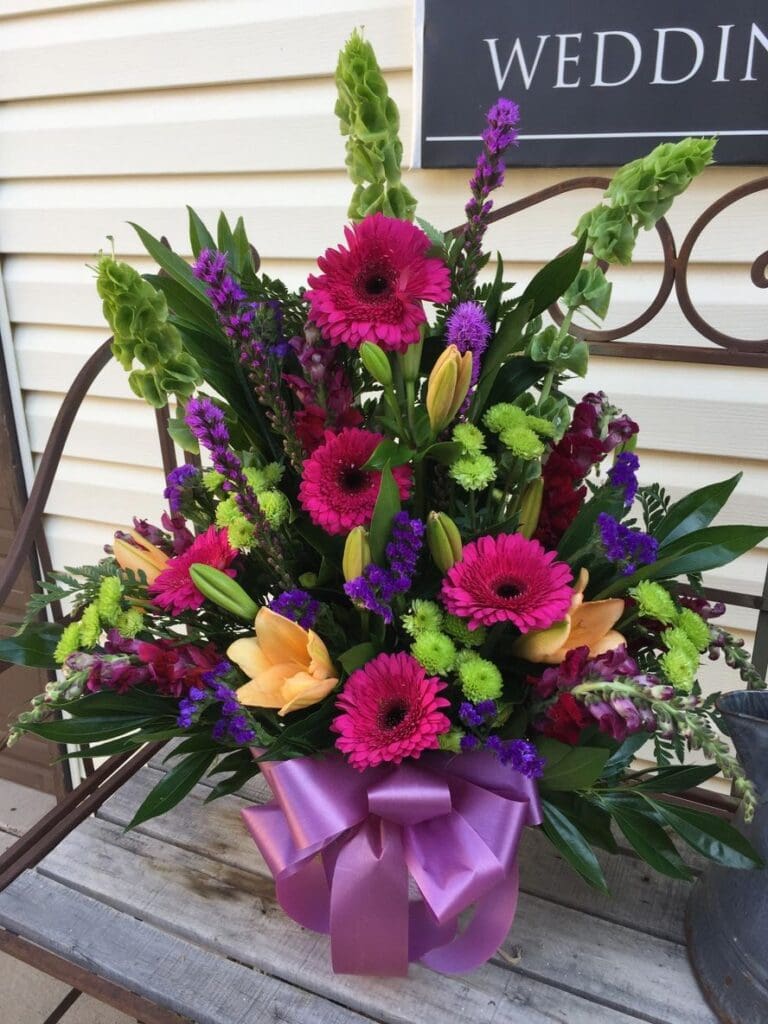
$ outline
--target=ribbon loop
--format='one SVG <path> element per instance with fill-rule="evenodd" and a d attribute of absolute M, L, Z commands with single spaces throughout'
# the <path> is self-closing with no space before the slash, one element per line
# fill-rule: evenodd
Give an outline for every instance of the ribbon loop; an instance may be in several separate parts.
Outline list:
<path fill-rule="evenodd" d="M 334 971 L 358 974 L 403 975 L 413 959 L 447 973 L 467 972 L 485 962 L 501 944 L 513 921 L 518 898 L 516 850 L 523 827 L 542 821 L 536 783 L 503 766 L 487 752 L 455 755 L 430 751 L 416 765 L 383 766 L 360 773 L 335 754 L 322 760 L 304 758 L 264 765 L 264 773 L 276 799 L 266 806 L 247 808 L 242 815 L 275 878 L 278 900 L 289 915 L 311 929 L 330 933 Z M 458 929 L 458 916 L 474 905 L 474 914 L 462 933 Z M 409 902 L 408 875 L 417 883 L 422 899 Z"/>

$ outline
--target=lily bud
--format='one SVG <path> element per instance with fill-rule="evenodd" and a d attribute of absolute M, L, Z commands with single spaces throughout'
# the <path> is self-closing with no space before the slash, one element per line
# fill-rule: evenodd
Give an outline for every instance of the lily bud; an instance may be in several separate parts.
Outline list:
<path fill-rule="evenodd" d="M 212 566 L 202 563 L 194 563 L 189 570 L 190 577 L 197 588 L 205 597 L 225 610 L 245 620 L 253 621 L 260 608 L 249 596 L 239 584 L 225 573 Z"/>
<path fill-rule="evenodd" d="M 532 539 L 538 525 L 543 497 L 543 478 L 539 477 L 529 482 L 522 495 L 519 513 L 519 521 L 517 532 L 527 539 Z"/>
<path fill-rule="evenodd" d="M 166 567 L 169 556 L 145 538 L 134 529 L 127 532 L 135 543 L 131 544 L 117 535 L 113 543 L 114 556 L 120 567 L 137 573 L 143 570 L 148 583 L 152 583 Z"/>
<path fill-rule="evenodd" d="M 453 420 L 467 395 L 470 386 L 472 367 L 472 352 L 461 354 L 455 345 L 450 345 L 441 354 L 434 366 L 428 380 L 426 398 L 426 405 L 430 423 L 433 433 L 437 434 Z"/>
<path fill-rule="evenodd" d="M 391 387 L 393 381 L 391 365 L 387 356 L 382 349 L 373 343 L 366 341 L 361 344 L 359 350 L 361 359 L 365 368 L 374 379 L 385 387 Z"/>
<path fill-rule="evenodd" d="M 420 331 L 420 340 L 416 343 L 409 345 L 402 357 L 402 363 L 403 377 L 406 382 L 414 382 L 418 381 L 423 347 L 423 339 L 425 331 L 425 325 L 422 324 Z"/>
<path fill-rule="evenodd" d="M 371 551 L 368 539 L 368 531 L 362 526 L 357 526 L 351 530 L 346 539 L 342 562 L 342 568 L 345 581 L 350 581 L 362 575 L 364 569 L 371 561 Z"/>
<path fill-rule="evenodd" d="M 427 523 L 427 541 L 430 552 L 437 567 L 444 573 L 450 569 L 462 558 L 463 550 L 460 532 L 454 522 L 445 512 L 432 512 L 429 515 Z"/>

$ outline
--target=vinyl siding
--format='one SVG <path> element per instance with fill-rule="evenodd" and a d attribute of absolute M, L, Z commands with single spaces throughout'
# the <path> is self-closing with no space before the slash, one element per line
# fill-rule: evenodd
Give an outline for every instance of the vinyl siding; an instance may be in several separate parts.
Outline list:
<path fill-rule="evenodd" d="M 106 335 L 88 264 L 112 234 L 118 255 L 149 269 L 138 239 L 125 221 L 133 219 L 185 251 L 187 203 L 211 221 L 223 204 L 228 215 L 243 215 L 268 272 L 300 283 L 320 251 L 339 240 L 350 191 L 334 116 L 333 70 L 338 49 L 352 26 L 362 25 L 374 43 L 403 115 L 403 138 L 411 137 L 411 0 L 227 0 L 155 0 L 144 2 L 0 0 L 0 255 L 32 453 L 39 457 L 62 398 L 80 365 Z M 768 515 L 768 409 L 765 371 L 594 358 L 588 379 L 572 392 L 600 387 L 640 422 L 644 478 L 660 477 L 674 495 L 744 468 L 744 480 L 728 514 L 737 521 L 760 522 Z M 92 560 L 117 527 L 133 514 L 158 518 L 162 482 L 153 413 L 131 396 L 120 368 L 112 364 L 99 376 L 75 424 L 49 504 L 45 525 L 57 565 Z M 737 204 L 708 228 L 697 245 L 690 289 L 704 316 L 723 329 L 754 339 L 765 335 L 765 295 L 748 280 L 751 261 L 765 248 L 768 202 L 765 192 Z M 568 244 L 570 230 L 598 193 L 574 192 L 492 227 L 488 243 L 503 252 L 510 278 L 524 284 L 541 263 Z M 654 232 L 640 238 L 635 267 L 617 273 L 610 325 L 627 322 L 643 310 L 658 287 L 660 247 Z M 467 190 L 464 171 L 411 172 L 408 183 L 420 200 L 420 215 L 446 228 L 460 221 Z M 762 173 L 760 168 L 713 168 L 679 201 L 670 218 L 679 244 L 698 213 L 719 194 Z M 713 584 L 759 591 L 768 556 L 765 548 L 710 576 Z M 637 339 L 678 344 L 703 344 L 672 303 Z M 510 172 L 504 198 L 516 198 L 581 171 L 528 169 Z M 756 616 L 735 608 L 727 620 L 749 640 Z M 708 673 L 713 685 L 738 685 L 738 680 L 716 667 Z"/>

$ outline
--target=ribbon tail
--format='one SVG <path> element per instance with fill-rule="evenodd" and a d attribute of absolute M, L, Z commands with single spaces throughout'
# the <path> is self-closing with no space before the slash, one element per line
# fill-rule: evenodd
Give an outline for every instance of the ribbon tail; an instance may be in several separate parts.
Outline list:
<path fill-rule="evenodd" d="M 516 861 L 512 866 L 507 877 L 477 902 L 473 916 L 463 932 L 447 944 L 432 950 L 421 956 L 420 962 L 437 971 L 448 974 L 464 973 L 476 969 L 492 957 L 502 944 L 513 924 L 517 908 L 519 889 L 519 869 Z"/>
<path fill-rule="evenodd" d="M 340 848 L 336 859 L 331 888 L 330 930 L 333 968 L 335 972 L 360 975 L 405 976 L 408 971 L 408 874 L 403 852 L 400 827 L 392 823 L 373 817 Z"/>

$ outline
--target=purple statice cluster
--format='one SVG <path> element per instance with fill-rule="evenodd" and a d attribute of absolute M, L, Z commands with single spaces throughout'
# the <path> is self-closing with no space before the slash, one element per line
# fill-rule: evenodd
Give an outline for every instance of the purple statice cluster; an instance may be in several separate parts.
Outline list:
<path fill-rule="evenodd" d="M 539 754 L 535 745 L 524 739 L 503 739 L 495 734 L 487 734 L 486 729 L 499 712 L 495 700 L 485 700 L 475 704 L 466 701 L 461 703 L 458 712 L 460 720 L 470 731 L 460 739 L 460 747 L 463 753 L 486 750 L 494 754 L 502 765 L 507 766 L 529 778 L 539 778 L 543 773 L 545 761 Z"/>
<path fill-rule="evenodd" d="M 456 291 L 459 298 L 466 298 L 471 294 L 480 265 L 482 243 L 493 202 L 489 197 L 491 192 L 503 185 L 505 170 L 503 155 L 507 148 L 517 141 L 517 125 L 519 121 L 519 107 L 512 101 L 501 97 L 490 109 L 486 115 L 486 127 L 483 133 L 484 148 L 477 160 L 474 174 L 470 181 L 471 197 L 465 208 L 467 219 L 463 248 L 456 274 Z"/>
<path fill-rule="evenodd" d="M 628 576 L 635 572 L 638 566 L 654 563 L 658 556 L 658 542 L 654 537 L 639 530 L 626 526 L 607 513 L 601 513 L 598 517 L 598 524 L 601 542 L 607 558 L 621 568 L 622 575 Z"/>
<path fill-rule="evenodd" d="M 472 352 L 472 370 L 470 384 L 470 389 L 476 385 L 479 378 L 482 357 L 487 347 L 492 331 L 487 315 L 479 302 L 467 301 L 457 305 L 446 320 L 446 345 L 455 344 L 461 354 Z M 470 402 L 469 394 L 465 404 Z"/>
<path fill-rule="evenodd" d="M 220 705 L 220 716 L 213 725 L 211 734 L 214 740 L 221 741 L 228 739 L 239 745 L 247 745 L 255 740 L 255 734 L 234 691 L 221 681 L 221 677 L 231 671 L 232 667 L 228 661 L 222 661 L 201 676 L 203 685 L 190 688 L 185 697 L 180 700 L 177 721 L 180 728 L 190 728 L 202 706 L 211 701 L 218 701 Z"/>
<path fill-rule="evenodd" d="M 620 453 L 608 473 L 608 481 L 611 486 L 624 489 L 625 501 L 625 507 L 629 508 L 634 501 L 638 488 L 637 472 L 640 465 L 638 456 L 633 452 L 626 451 Z"/>
<path fill-rule="evenodd" d="M 199 478 L 199 470 L 194 466 L 188 463 L 184 463 L 171 471 L 167 476 L 167 485 L 164 491 L 164 496 L 168 501 L 171 514 L 175 516 L 181 512 L 183 502 L 188 491 Z"/>
<path fill-rule="evenodd" d="M 319 602 L 307 592 L 301 589 L 295 588 L 283 592 L 270 602 L 269 607 L 272 611 L 296 622 L 303 628 L 307 630 L 313 628 L 320 608 Z"/>
<path fill-rule="evenodd" d="M 410 589 L 418 560 L 424 541 L 425 525 L 421 520 L 411 517 L 405 512 L 400 512 L 394 517 L 391 538 L 385 549 L 389 567 L 383 568 L 372 563 L 365 567 L 363 574 L 347 582 L 344 587 L 346 593 L 356 606 L 373 612 L 382 617 L 388 625 L 394 620 L 391 604 L 395 597 L 406 592 Z"/>

